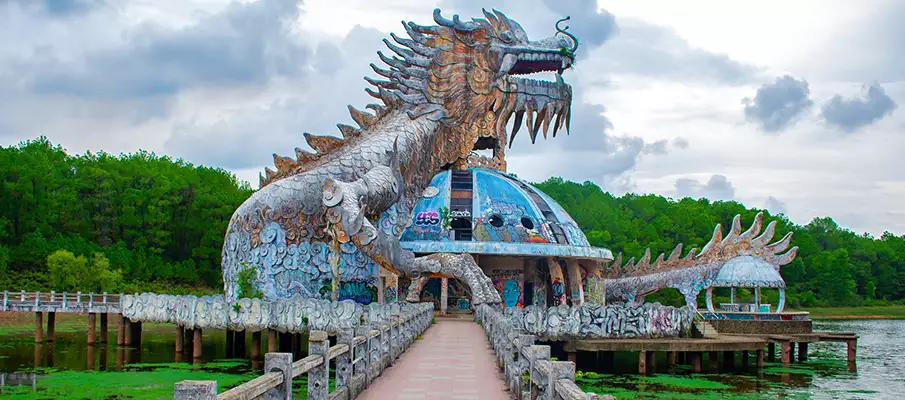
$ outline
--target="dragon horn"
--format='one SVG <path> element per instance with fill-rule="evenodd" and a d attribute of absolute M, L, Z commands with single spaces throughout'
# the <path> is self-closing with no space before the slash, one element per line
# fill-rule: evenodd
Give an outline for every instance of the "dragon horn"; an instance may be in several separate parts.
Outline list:
<path fill-rule="evenodd" d="M 749 229 L 740 236 L 740 240 L 750 240 L 757 236 L 760 232 L 762 227 L 763 217 L 763 212 L 758 212 L 756 216 L 754 221 Z"/>
<path fill-rule="evenodd" d="M 436 23 L 441 26 L 467 32 L 473 31 L 477 27 L 472 23 L 463 23 L 459 18 L 458 14 L 453 15 L 453 21 L 442 17 L 440 8 L 436 8 L 433 12 L 433 17 Z"/>
<path fill-rule="evenodd" d="M 560 33 L 565 35 L 569 37 L 573 41 L 573 45 L 571 49 L 569 49 L 572 54 L 576 52 L 579 45 L 579 41 L 578 41 L 577 37 L 567 31 L 569 28 L 568 24 L 565 28 L 560 28 L 560 23 L 570 20 L 570 16 L 566 16 L 566 17 L 557 21 L 556 25 L 556 29 L 558 34 Z"/>
<path fill-rule="evenodd" d="M 710 254 L 715 248 L 719 247 L 722 237 L 721 226 L 722 225 L 718 223 L 715 228 L 711 239 L 704 247 L 701 251 L 701 253 L 696 257 L 700 258 Z"/>
<path fill-rule="evenodd" d="M 790 263 L 796 256 L 799 248 L 795 246 L 787 252 L 781 255 L 774 256 L 772 260 L 774 265 L 779 266 L 785 265 Z"/>

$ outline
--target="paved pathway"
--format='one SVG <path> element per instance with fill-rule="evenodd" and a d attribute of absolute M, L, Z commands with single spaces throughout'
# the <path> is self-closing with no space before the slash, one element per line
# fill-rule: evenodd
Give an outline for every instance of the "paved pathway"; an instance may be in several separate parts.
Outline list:
<path fill-rule="evenodd" d="M 507 400 L 511 399 L 509 392 L 505 391 L 502 375 L 497 368 L 495 359 L 488 345 L 483 329 L 471 320 L 462 320 L 438 318 L 437 323 L 428 329 L 421 340 L 417 340 L 396 362 L 394 366 L 387 369 L 356 400 L 413 399 L 456 399 Z"/>

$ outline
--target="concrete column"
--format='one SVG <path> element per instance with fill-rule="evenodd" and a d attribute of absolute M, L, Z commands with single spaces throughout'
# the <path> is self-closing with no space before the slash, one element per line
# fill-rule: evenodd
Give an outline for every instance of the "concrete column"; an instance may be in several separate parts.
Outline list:
<path fill-rule="evenodd" d="M 789 364 L 791 361 L 791 343 L 787 341 L 783 341 L 781 344 L 781 362 L 784 364 Z"/>
<path fill-rule="evenodd" d="M 252 332 L 252 339 L 251 358 L 256 360 L 260 358 L 261 354 L 260 355 L 261 345 L 261 337 L 262 335 L 260 331 Z"/>
<path fill-rule="evenodd" d="M 132 331 L 133 331 L 132 325 L 132 321 L 124 317 L 123 319 L 123 323 L 121 326 L 122 335 L 124 336 L 123 345 L 127 347 L 131 347 L 133 339 Z"/>
<path fill-rule="evenodd" d="M 759 348 L 756 352 L 756 360 L 757 368 L 759 369 L 763 369 L 764 365 L 764 350 Z"/>
<path fill-rule="evenodd" d="M 47 312 L 47 329 L 45 341 L 48 342 L 54 342 L 55 324 L 55 312 Z"/>
<path fill-rule="evenodd" d="M 550 290 L 552 291 L 553 299 L 553 304 L 546 305 L 549 307 L 567 303 L 565 291 L 565 281 L 562 269 L 558 262 L 552 257 L 548 257 L 547 260 L 550 277 Z"/>
<path fill-rule="evenodd" d="M 690 357 L 690 360 L 692 368 L 692 371 L 696 373 L 700 373 L 702 369 L 702 352 L 690 352 L 686 354 Z"/>
<path fill-rule="evenodd" d="M 86 364 L 86 370 L 90 370 L 94 369 L 95 363 L 95 355 L 94 357 L 95 346 L 93 345 L 88 345 L 87 347 Z"/>
<path fill-rule="evenodd" d="M 719 370 L 718 356 L 718 352 L 714 351 L 712 351 L 708 353 L 708 357 L 709 367 L 710 372 L 715 372 Z"/>
<path fill-rule="evenodd" d="M 440 291 L 441 289 L 440 298 L 440 314 L 444 316 L 447 312 L 448 304 L 448 277 L 442 277 L 441 282 Z"/>
<path fill-rule="evenodd" d="M 119 346 L 123 346 L 125 343 L 125 335 L 126 327 L 125 329 L 126 322 L 126 318 L 121 316 L 120 317 L 120 322 L 118 331 L 117 336 L 117 343 L 115 343 Z"/>
<path fill-rule="evenodd" d="M 584 289 L 582 284 L 580 267 L 577 260 L 571 259 L 566 260 L 567 265 L 567 269 L 569 276 L 569 281 L 573 306 L 579 306 L 584 303 L 585 299 Z"/>
<path fill-rule="evenodd" d="M 270 329 L 269 328 L 267 332 L 268 336 L 267 340 L 268 344 L 268 348 L 267 353 L 276 352 L 278 348 L 277 337 L 277 331 Z"/>
<path fill-rule="evenodd" d="M 194 360 L 200 360 L 202 353 L 202 330 L 199 328 L 195 328 L 193 331 L 193 349 L 192 356 Z"/>
<path fill-rule="evenodd" d="M 184 350 L 184 340 L 183 327 L 176 325 L 176 331 L 175 350 L 177 357 L 181 356 L 181 355 Z"/>
<path fill-rule="evenodd" d="M 311 369 L 308 374 L 308 389 L 307 394 L 309 399 L 316 400 L 326 400 L 328 395 L 329 371 L 329 363 L 325 362 L 318 366 Z M 320 355 L 326 358 L 329 347 L 328 332 L 318 331 L 311 331 L 309 334 L 309 342 L 308 355 Z"/>
<path fill-rule="evenodd" d="M 108 341 L 108 313 L 105 312 L 100 314 L 100 335 L 99 342 L 106 344 Z"/>
<path fill-rule="evenodd" d="M 265 357 L 265 372 L 280 372 L 283 376 L 283 382 L 278 386 L 266 392 L 262 397 L 267 399 L 280 400 L 292 400 L 293 356 L 287 353 L 268 353 Z"/>
<path fill-rule="evenodd" d="M 647 352 L 643 350 L 639 352 L 639 375 L 644 376 L 648 375 L 647 374 L 647 363 L 648 361 Z"/>
<path fill-rule="evenodd" d="M 35 322 L 34 343 L 43 343 L 43 313 L 39 311 L 35 313 Z"/>
<path fill-rule="evenodd" d="M 846 342 L 847 344 L 847 362 L 852 363 L 856 362 L 857 340 L 855 339 L 851 339 Z"/>
<path fill-rule="evenodd" d="M 87 345 L 94 345 L 96 342 L 96 322 L 97 318 L 95 313 L 88 313 L 88 320 Z"/>

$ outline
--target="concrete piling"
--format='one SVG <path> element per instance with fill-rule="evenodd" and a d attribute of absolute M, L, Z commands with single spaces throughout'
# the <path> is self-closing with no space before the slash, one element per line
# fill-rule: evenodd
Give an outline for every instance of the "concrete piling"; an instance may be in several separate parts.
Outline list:
<path fill-rule="evenodd" d="M 756 361 L 758 370 L 759 369 L 763 369 L 764 365 L 764 350 L 760 349 L 758 349 L 756 353 L 756 356 L 757 360 Z"/>
<path fill-rule="evenodd" d="M 639 351 L 639 375 L 644 376 L 648 375 L 647 374 L 647 363 L 648 359 L 647 356 L 647 352 L 643 350 Z"/>
<path fill-rule="evenodd" d="M 183 327 L 176 325 L 176 332 L 175 351 L 178 357 L 183 353 L 184 349 L 184 338 Z"/>
<path fill-rule="evenodd" d="M 34 343 L 43 343 L 43 312 L 35 312 L 35 322 Z"/>
<path fill-rule="evenodd" d="M 96 313 L 88 313 L 87 344 L 90 345 L 94 345 L 96 342 Z"/>
<path fill-rule="evenodd" d="M 193 331 L 193 347 L 192 356 L 194 360 L 200 360 L 202 353 L 202 330 L 199 328 L 195 328 Z"/>
<path fill-rule="evenodd" d="M 260 358 L 261 354 L 260 355 L 261 345 L 261 332 L 257 331 L 252 333 L 252 342 L 251 355 L 252 359 L 256 360 Z"/>
<path fill-rule="evenodd" d="M 272 329 L 268 329 L 267 333 L 268 335 L 267 339 L 268 345 L 267 353 L 277 352 L 278 347 L 277 338 L 277 331 Z"/>

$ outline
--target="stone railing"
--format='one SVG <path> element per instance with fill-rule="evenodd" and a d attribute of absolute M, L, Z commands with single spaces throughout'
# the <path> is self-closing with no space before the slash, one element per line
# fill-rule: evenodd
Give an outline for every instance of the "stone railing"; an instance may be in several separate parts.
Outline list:
<path fill-rule="evenodd" d="M 505 375 L 505 379 L 510 389 L 519 399 L 576 400 L 615 399 L 612 397 L 583 392 L 575 382 L 576 365 L 572 362 L 551 361 L 550 346 L 534 345 L 536 337 L 526 332 L 497 309 L 492 306 L 482 304 L 476 307 L 475 319 L 482 325 L 494 350 Z"/>
<path fill-rule="evenodd" d="M 307 398 L 314 400 L 339 399 L 352 399 L 362 392 L 431 325 L 433 316 L 433 304 L 421 303 L 404 308 L 400 313 L 383 315 L 383 321 L 337 331 L 337 345 L 330 347 L 327 331 L 310 330 L 308 356 L 294 362 L 290 353 L 266 353 L 265 358 L 265 373 L 257 378 L 217 395 L 217 381 L 183 381 L 175 384 L 174 395 L 175 400 L 252 399 L 256 398 L 277 399 L 292 399 L 292 379 L 307 373 Z M 331 360 L 335 360 L 335 391 L 329 392 L 329 376 Z"/>
<path fill-rule="evenodd" d="M 95 293 L 39 292 L 27 292 L 23 290 L 19 292 L 4 291 L 0 305 L 0 311 L 41 312 L 102 313 L 118 313 L 120 308 L 120 294 Z"/>
<path fill-rule="evenodd" d="M 273 301 L 243 298 L 235 302 L 229 302 L 222 296 L 209 297 L 181 296 L 146 293 L 139 295 L 122 295 L 121 300 L 123 316 L 133 321 L 172 323 L 190 329 L 217 329 L 239 331 L 245 330 L 254 332 L 270 329 L 282 332 L 300 333 L 317 330 L 337 332 L 368 323 L 387 323 L 391 316 L 430 305 L 399 303 L 372 304 L 364 306 L 351 300 L 336 302 L 326 300 L 298 297 Z"/>
<path fill-rule="evenodd" d="M 601 339 L 611 338 L 651 338 L 687 336 L 691 326 L 694 310 L 687 306 L 678 308 L 662 305 L 658 303 L 648 303 L 632 306 L 620 304 L 603 305 L 587 302 L 579 306 L 562 305 L 546 308 L 535 306 L 521 308 L 509 307 L 501 313 L 524 332 L 549 340 Z"/>

